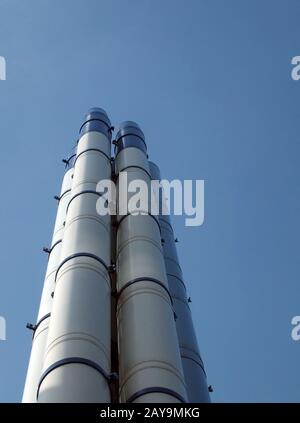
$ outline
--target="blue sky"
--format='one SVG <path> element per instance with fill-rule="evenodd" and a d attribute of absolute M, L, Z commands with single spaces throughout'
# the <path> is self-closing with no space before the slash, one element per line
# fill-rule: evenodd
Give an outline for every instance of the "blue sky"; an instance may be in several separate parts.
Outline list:
<path fill-rule="evenodd" d="M 63 172 L 62 158 L 66 156 L 76 141 L 83 114 L 92 106 L 105 107 L 115 127 L 123 120 L 137 120 L 146 134 L 150 158 L 159 164 L 164 178 L 205 179 L 205 224 L 197 228 L 185 228 L 183 218 L 173 219 L 181 263 L 192 300 L 194 321 L 210 384 L 214 386 L 213 401 L 296 401 L 300 400 L 299 363 L 300 342 L 291 341 L 291 317 L 300 315 L 299 276 L 300 156 L 299 133 L 300 82 L 291 80 L 291 58 L 300 54 L 299 0 L 180 0 L 62 0 L 0 0 L 0 54 L 7 60 L 7 81 L 0 81 L 1 187 L 1 233 L 0 254 L 1 276 L 0 314 L 7 320 L 7 342 L 0 342 L 0 401 L 20 402 L 30 352 L 31 334 L 25 327 L 27 321 L 35 321 L 47 259 L 40 249 L 50 242 L 56 210 L 53 195 L 58 193 Z"/>

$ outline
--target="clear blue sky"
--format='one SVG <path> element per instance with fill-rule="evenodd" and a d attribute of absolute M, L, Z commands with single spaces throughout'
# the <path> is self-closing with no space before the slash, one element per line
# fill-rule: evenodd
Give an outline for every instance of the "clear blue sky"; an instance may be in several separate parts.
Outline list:
<path fill-rule="evenodd" d="M 300 344 L 291 340 L 291 317 L 300 314 L 299 254 L 300 180 L 300 83 L 290 79 L 291 58 L 300 54 L 299 0 L 271 0 L 118 0 L 0 0 L 0 54 L 7 59 L 7 81 L 0 81 L 1 187 L 1 237 L 0 250 L 1 280 L 0 313 L 7 321 L 7 342 L 0 342 L 0 401 L 20 401 L 31 344 L 31 332 L 24 328 L 27 321 L 35 322 L 47 259 L 41 248 L 50 242 L 56 210 L 53 195 L 58 193 L 63 172 L 62 160 L 74 145 L 84 112 L 91 106 L 105 107 L 115 127 L 122 120 L 136 120 L 146 133 L 150 158 L 160 165 L 164 178 L 204 179 L 206 185 L 205 224 L 198 228 L 185 228 L 183 217 L 174 220 L 180 258 L 191 297 L 194 320 L 210 384 L 214 386 L 213 401 L 300 401 Z"/>

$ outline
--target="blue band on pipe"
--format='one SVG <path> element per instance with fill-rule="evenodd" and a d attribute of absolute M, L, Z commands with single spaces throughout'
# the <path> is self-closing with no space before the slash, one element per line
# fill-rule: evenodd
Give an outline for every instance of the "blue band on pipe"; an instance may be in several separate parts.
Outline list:
<path fill-rule="evenodd" d="M 42 317 L 36 324 L 34 328 L 33 335 L 33 337 L 39 325 L 45 320 L 51 316 L 51 313 L 48 313 Z"/>
<path fill-rule="evenodd" d="M 147 394 L 152 393 L 161 393 L 169 395 L 177 399 L 181 402 L 184 403 L 186 402 L 184 398 L 179 394 L 175 391 L 172 390 L 168 388 L 160 387 L 151 387 L 140 390 L 130 396 L 126 403 L 131 403 L 140 397 Z"/>
<path fill-rule="evenodd" d="M 124 169 L 119 170 L 119 172 L 117 176 L 118 177 L 120 173 L 125 171 L 130 168 L 135 168 L 139 169 L 143 171 L 151 178 L 151 176 L 149 172 L 144 168 L 140 166 L 134 165 L 130 165 L 123 168 Z"/>
<path fill-rule="evenodd" d="M 137 148 L 141 150 L 147 155 L 147 147 L 145 142 L 145 138 L 144 134 L 137 123 L 130 121 L 126 121 L 121 124 L 119 129 L 116 135 L 115 150 L 116 156 L 122 150 L 129 147 L 133 147 Z"/>
<path fill-rule="evenodd" d="M 144 140 L 140 137 L 134 134 L 126 134 L 117 140 L 115 144 L 115 158 L 123 149 L 131 147 L 137 148 L 144 152 L 146 156 L 147 152 L 147 148 Z"/>
<path fill-rule="evenodd" d="M 87 149 L 83 151 L 78 154 L 75 160 L 74 165 L 74 167 L 76 163 L 78 158 L 86 152 L 91 151 L 93 151 L 101 153 L 103 155 L 110 161 L 110 157 L 105 153 L 101 150 L 96 148 L 90 148 L 88 149 Z"/>
<path fill-rule="evenodd" d="M 183 286 L 186 291 L 186 286 L 183 280 L 179 277 L 175 275 L 170 273 L 166 273 L 168 277 L 169 276 L 170 276 L 177 279 Z"/>
<path fill-rule="evenodd" d="M 198 361 L 193 358 L 187 356 L 183 354 L 181 354 L 181 358 L 187 359 L 192 361 L 196 363 L 202 370 L 205 376 L 206 376 L 206 373 L 202 362 Z"/>
<path fill-rule="evenodd" d="M 174 234 L 174 231 L 172 226 L 170 222 L 165 219 L 164 216 L 169 216 L 168 214 L 164 215 L 160 213 L 159 215 L 159 219 L 163 221 L 164 224 L 168 225 L 172 233 Z"/>
<path fill-rule="evenodd" d="M 102 367 L 96 363 L 90 360 L 80 357 L 68 357 L 70 358 L 63 359 L 56 362 L 50 366 L 45 371 L 42 375 L 39 382 L 37 390 L 37 398 L 38 400 L 39 392 L 40 388 L 43 381 L 49 373 L 50 373 L 54 370 L 62 366 L 69 364 L 83 364 L 93 368 L 96 370 L 108 381 L 110 380 L 110 377 Z"/>
<path fill-rule="evenodd" d="M 74 154 L 70 156 L 67 160 L 62 160 L 65 162 L 66 166 L 66 168 L 70 169 L 74 167 L 75 160 L 76 154 Z"/>
<path fill-rule="evenodd" d="M 137 215 L 127 214 L 123 216 L 122 217 L 117 224 L 118 228 L 122 222 L 128 217 L 130 216 L 134 217 L 143 216 L 148 216 L 152 218 L 157 224 L 159 228 L 160 233 L 161 231 L 161 229 L 158 221 L 156 217 L 154 217 L 156 216 L 149 213 L 145 213 L 147 214 L 141 214 Z"/>
<path fill-rule="evenodd" d="M 68 212 L 69 206 L 72 201 L 77 197 L 83 194 L 92 194 L 96 195 L 100 197 L 102 196 L 102 194 L 96 191 L 90 190 L 85 190 L 83 191 L 82 191 L 74 195 L 70 200 L 68 204 L 66 209 L 66 213 Z"/>
<path fill-rule="evenodd" d="M 56 198 L 59 202 L 65 194 L 71 191 L 71 189 L 68 189 L 62 193 L 60 197 L 55 197 L 55 200 Z"/>
<path fill-rule="evenodd" d="M 99 257 L 90 253 L 80 252 L 69 256 L 62 261 L 56 271 L 55 277 L 55 281 L 56 283 L 57 276 L 59 271 L 64 264 L 70 260 L 80 257 L 88 257 L 93 259 L 97 261 L 104 266 L 107 271 L 109 271 L 109 266 Z"/>
<path fill-rule="evenodd" d="M 62 242 L 62 239 L 59 240 L 52 245 L 49 251 L 49 256 L 53 250 L 56 246 Z"/>
<path fill-rule="evenodd" d="M 111 136 L 112 130 L 111 126 L 107 124 L 104 120 L 94 119 L 93 119 L 86 121 L 81 127 L 79 132 L 80 136 L 80 138 L 85 134 L 89 132 L 99 132 L 103 134 L 110 140 L 111 140 Z"/>
<path fill-rule="evenodd" d="M 128 287 L 136 283 L 141 282 L 150 282 L 155 283 L 163 288 L 167 293 L 170 299 L 172 305 L 173 305 L 173 301 L 170 293 L 168 289 L 162 282 L 157 279 L 150 277 L 139 277 L 141 278 L 136 278 L 126 283 L 120 290 L 117 295 L 118 295 L 118 299 L 119 298 L 124 290 Z"/>
<path fill-rule="evenodd" d="M 138 124 L 132 121 L 124 121 L 120 126 L 118 131 L 116 135 L 116 139 L 117 143 L 122 137 L 128 136 L 132 136 L 140 138 L 144 143 L 146 147 L 144 132 L 141 129 Z"/>

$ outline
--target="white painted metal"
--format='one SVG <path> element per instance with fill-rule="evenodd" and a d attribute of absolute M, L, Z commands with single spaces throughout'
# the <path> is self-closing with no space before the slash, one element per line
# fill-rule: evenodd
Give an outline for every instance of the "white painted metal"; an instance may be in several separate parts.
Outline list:
<path fill-rule="evenodd" d="M 124 169 L 130 170 L 129 167 L 133 167 L 133 170 L 132 168 L 133 171 L 135 167 L 138 162 L 140 167 L 144 169 L 149 173 L 149 166 L 147 157 L 145 153 L 141 149 L 134 147 L 127 147 L 119 152 L 117 156 L 117 159 L 115 165 L 115 170 L 117 175 L 118 173 Z"/>
<path fill-rule="evenodd" d="M 111 386 L 110 380 L 111 364 L 111 342 L 115 342 L 116 331 L 118 338 L 119 361 L 113 348 L 113 367 L 115 372 L 119 365 L 119 402 L 149 403 L 154 402 L 210 402 L 205 373 L 200 355 L 175 244 L 173 230 L 168 216 L 144 214 L 139 216 L 121 215 L 118 201 L 117 229 L 112 230 L 111 216 L 98 216 L 96 204 L 100 194 L 95 192 L 98 182 L 104 179 L 111 180 L 111 139 L 109 119 L 103 109 L 93 109 L 88 114 L 82 127 L 74 169 L 69 170 L 64 178 L 38 317 L 38 324 L 34 334 L 32 350 L 22 402 L 111 402 L 111 392 L 115 398 L 118 385 Z M 160 172 L 156 165 L 148 161 L 143 133 L 134 122 L 126 122 L 117 134 L 115 173 L 117 177 L 117 192 L 126 205 L 134 193 L 127 193 L 128 184 L 138 179 L 143 180 L 149 189 L 149 205 L 151 178 L 160 180 Z M 113 286 L 117 293 L 112 302 L 110 268 L 112 258 L 116 260 L 116 282 L 113 274 Z M 127 175 L 127 186 L 120 184 L 120 173 L 125 171 Z M 117 331 L 111 329 L 111 322 L 117 318 Z"/>
<path fill-rule="evenodd" d="M 56 279 L 56 286 L 49 333 L 42 377 L 39 390 L 38 402 L 110 402 L 109 382 L 105 376 L 110 374 L 110 350 L 111 334 L 110 321 L 111 289 L 108 268 L 110 264 L 110 216 L 102 217 L 97 214 L 96 207 L 97 195 L 89 192 L 82 193 L 82 191 L 96 191 L 96 185 L 101 179 L 111 179 L 110 148 L 110 137 L 99 131 L 91 131 L 85 133 L 79 140 L 70 202 L 67 213 L 60 265 Z"/>
<path fill-rule="evenodd" d="M 149 215 L 134 216 L 130 215 L 120 220 L 117 235 L 117 276 L 118 304 L 117 309 L 119 360 L 119 389 L 121 402 L 178 402 L 185 401 L 187 397 L 185 387 L 174 318 L 174 314 L 170 297 L 168 293 L 168 285 L 161 243 L 159 224 L 154 217 Z M 146 153 L 136 148 L 131 146 L 120 151 L 116 158 L 115 167 L 117 174 L 130 165 L 129 182 L 133 177 L 145 180 L 150 189 L 150 176 Z M 160 282 L 155 283 L 149 277 Z M 132 284 L 136 279 L 140 280 Z"/>
<path fill-rule="evenodd" d="M 163 249 L 169 288 L 172 297 L 174 309 L 177 317 L 176 324 L 179 345 L 187 391 L 189 402 L 195 403 L 210 402 L 210 400 L 204 367 L 200 354 L 192 319 L 190 307 L 189 306 L 181 269 L 178 258 L 174 235 L 169 216 L 160 215 L 159 219 L 161 230 L 161 234 L 163 241 Z M 149 166 L 152 179 L 160 180 L 160 172 L 158 167 L 153 163 L 149 161 Z"/>
<path fill-rule="evenodd" d="M 66 209 L 70 196 L 70 192 L 72 181 L 73 169 L 71 168 L 66 173 L 63 179 L 54 230 L 44 284 L 37 321 L 37 323 L 43 319 L 34 332 L 31 354 L 27 372 L 26 380 L 23 395 L 22 402 L 27 403 L 35 403 L 37 396 L 37 389 L 39 380 L 41 375 L 49 327 L 50 316 L 45 318 L 51 312 L 53 300 L 52 294 L 55 288 L 55 273 L 60 262 L 61 248 L 64 229 L 64 224 L 66 216 Z"/>

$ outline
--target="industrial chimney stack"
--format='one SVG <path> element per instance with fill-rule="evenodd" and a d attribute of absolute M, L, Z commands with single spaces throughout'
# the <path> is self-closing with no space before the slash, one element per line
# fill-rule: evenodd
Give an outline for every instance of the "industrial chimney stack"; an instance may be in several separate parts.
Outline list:
<path fill-rule="evenodd" d="M 169 216 L 162 214 L 163 192 L 159 197 L 159 212 L 151 215 L 151 210 L 132 210 L 124 212 L 120 203 L 127 196 L 127 204 L 133 194 L 126 190 L 131 181 L 143 180 L 151 193 L 151 180 L 160 180 L 160 171 L 154 163 L 148 161 L 147 148 L 143 132 L 135 122 L 127 121 L 121 124 L 114 141 L 114 153 L 112 158 L 111 140 L 113 128 L 105 111 L 99 108 L 93 108 L 87 114 L 81 127 L 76 152 L 67 162 L 60 196 L 56 197 L 58 204 L 57 216 L 51 246 L 45 250 L 49 257 L 37 321 L 35 325 L 27 324 L 33 331 L 33 341 L 22 402 L 55 403 L 59 402 L 84 403 L 160 403 L 210 402 L 203 362 L 199 352 L 184 282 L 176 250 L 175 239 Z M 97 189 L 97 183 L 107 180 L 113 181 L 116 186 L 116 215 L 99 215 L 96 205 L 102 194 Z M 126 186 L 119 176 L 125 172 L 127 178 Z"/>

